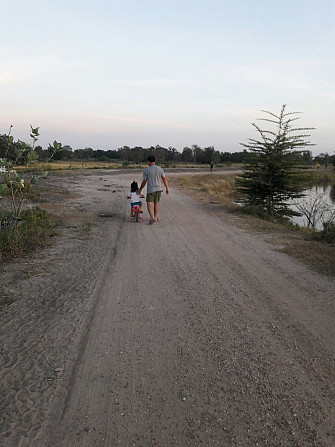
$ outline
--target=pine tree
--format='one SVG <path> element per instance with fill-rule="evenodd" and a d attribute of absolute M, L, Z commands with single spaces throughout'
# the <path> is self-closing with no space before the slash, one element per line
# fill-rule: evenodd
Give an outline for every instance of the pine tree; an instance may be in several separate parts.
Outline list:
<path fill-rule="evenodd" d="M 249 139 L 249 143 L 241 143 L 247 150 L 245 171 L 236 181 L 237 191 L 243 194 L 242 204 L 247 207 L 251 207 L 261 215 L 273 218 L 285 218 L 297 214 L 288 207 L 287 200 L 302 197 L 303 161 L 303 148 L 313 145 L 305 139 L 311 136 L 304 133 L 314 128 L 305 128 L 293 127 L 292 123 L 300 118 L 295 116 L 298 112 L 286 112 L 286 105 L 283 105 L 279 115 L 263 110 L 269 117 L 259 119 L 275 126 L 275 130 L 264 130 L 254 123 L 252 124 L 260 135 L 260 139 Z"/>

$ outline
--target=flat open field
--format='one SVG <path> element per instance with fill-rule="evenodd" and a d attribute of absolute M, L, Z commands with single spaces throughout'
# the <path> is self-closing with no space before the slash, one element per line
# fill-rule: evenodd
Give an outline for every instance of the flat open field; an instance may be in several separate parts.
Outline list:
<path fill-rule="evenodd" d="M 213 205 L 201 203 L 173 186 L 169 195 L 162 197 L 159 222 L 149 225 L 147 212 L 140 223 L 129 223 L 129 203 L 125 198 L 132 180 L 141 181 L 141 172 L 106 171 L 50 176 L 47 186 L 57 192 L 44 205 L 66 221 L 53 246 L 31 259 L 6 265 L 2 270 L 1 291 L 4 298 L 0 314 L 1 370 L 1 413 L 0 446 L 27 446 L 56 447 L 129 446 L 306 447 L 335 447 L 335 283 L 333 278 L 316 273 L 304 264 L 276 250 L 275 246 L 267 242 L 268 235 L 251 233 L 238 227 L 234 216 Z"/>

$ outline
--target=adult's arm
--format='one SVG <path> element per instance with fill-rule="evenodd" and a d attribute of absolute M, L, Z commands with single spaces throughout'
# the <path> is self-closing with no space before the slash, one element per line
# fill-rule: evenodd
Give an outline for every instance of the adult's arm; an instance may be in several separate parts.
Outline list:
<path fill-rule="evenodd" d="M 162 180 L 166 189 L 166 194 L 170 194 L 169 193 L 168 183 L 165 176 L 161 178 L 163 179 Z"/>
<path fill-rule="evenodd" d="M 147 182 L 147 180 L 145 179 L 143 179 L 139 189 L 140 194 L 141 192 L 145 186 Z"/>

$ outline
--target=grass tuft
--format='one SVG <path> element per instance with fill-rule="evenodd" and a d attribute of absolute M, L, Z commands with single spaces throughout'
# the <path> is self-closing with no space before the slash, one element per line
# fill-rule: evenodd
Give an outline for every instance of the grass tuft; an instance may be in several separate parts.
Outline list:
<path fill-rule="evenodd" d="M 0 231 L 0 262 L 7 262 L 17 258 L 20 258 L 35 251 L 39 248 L 49 245 L 51 237 L 55 235 L 54 224 L 49 214 L 44 210 L 37 207 L 30 209 L 24 210 L 21 215 L 18 227 L 16 230 L 14 223 L 11 221 L 9 213 L 6 220 L 2 215 L 2 224 Z"/>

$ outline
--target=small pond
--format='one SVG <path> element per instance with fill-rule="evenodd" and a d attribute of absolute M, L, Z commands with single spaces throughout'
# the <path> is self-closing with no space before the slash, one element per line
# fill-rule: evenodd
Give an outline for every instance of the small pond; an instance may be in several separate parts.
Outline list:
<path fill-rule="evenodd" d="M 315 228 L 320 231 L 323 227 L 323 222 L 329 220 L 335 212 L 335 184 L 327 184 L 329 185 L 316 186 L 309 188 L 304 191 L 305 197 L 295 200 L 296 205 L 291 202 L 291 208 L 295 211 L 301 212 L 301 208 L 305 210 L 305 214 L 309 214 L 309 219 L 315 221 Z M 308 219 L 306 215 L 303 215 L 298 217 L 293 217 L 291 220 L 295 223 L 306 228 L 308 225 Z"/>

